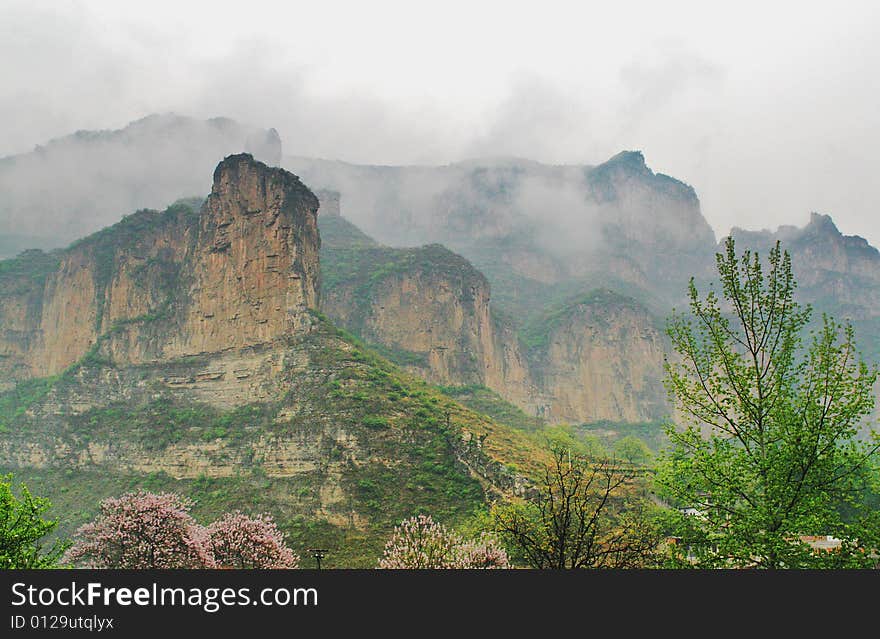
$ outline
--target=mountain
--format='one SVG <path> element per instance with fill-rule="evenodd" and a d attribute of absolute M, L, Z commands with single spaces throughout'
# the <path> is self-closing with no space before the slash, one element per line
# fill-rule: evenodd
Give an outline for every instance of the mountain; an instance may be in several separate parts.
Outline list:
<path fill-rule="evenodd" d="M 748 231 L 733 227 L 731 234 L 739 246 L 750 247 L 764 254 L 778 241 L 791 254 L 792 268 L 798 282 L 797 297 L 803 302 L 811 304 L 814 308 L 814 321 L 819 321 L 821 312 L 827 313 L 839 320 L 848 319 L 856 330 L 857 343 L 865 356 L 871 361 L 880 363 L 880 252 L 860 236 L 842 234 L 830 216 L 813 212 L 804 227 L 782 226 L 776 230 Z"/>
<path fill-rule="evenodd" d="M 391 527 L 405 517 L 425 510 L 446 521 L 464 520 L 493 495 L 522 494 L 543 453 L 521 433 L 469 409 L 392 364 L 328 321 L 317 309 L 321 292 L 316 197 L 296 176 L 242 154 L 227 157 L 215 168 L 211 193 L 198 212 L 183 202 L 161 211 L 142 210 L 60 252 L 31 251 L 0 265 L 0 363 L 6 388 L 0 397 L 0 473 L 9 471 L 54 502 L 65 532 L 95 515 L 98 499 L 135 488 L 174 490 L 198 499 L 197 516 L 208 518 L 231 508 L 273 512 L 300 551 L 317 544 L 332 549 L 332 565 L 372 566 Z"/>
<path fill-rule="evenodd" d="M 0 234 L 0 246 L 46 246 L 43 228 L 72 239 L 63 224 L 28 223 L 57 200 L 56 214 L 90 230 L 104 222 L 92 222 L 86 208 L 115 221 L 139 201 L 162 207 L 183 195 L 206 193 L 208 168 L 223 146 L 260 148 L 265 158 L 293 169 L 321 201 L 320 308 L 336 323 L 414 375 L 444 386 L 488 388 L 532 418 L 576 422 L 655 422 L 669 412 L 661 382 L 663 353 L 669 349 L 661 327 L 671 308 L 684 306 L 687 282 L 692 275 L 702 287 L 714 274 L 715 235 L 703 217 L 696 193 L 688 184 L 650 169 L 639 151 L 624 151 L 596 166 L 550 165 L 517 158 L 474 159 L 444 166 L 372 166 L 281 155 L 281 144 L 274 130 L 251 129 L 222 118 L 205 122 L 177 116 L 150 116 L 117 132 L 79 133 L 46 145 L 41 151 L 0 161 L 0 177 L 13 166 L 42 169 L 38 183 L 56 190 L 53 199 L 39 200 L 32 180 L 15 187 L 30 197 L 33 216 L 18 208 L 15 236 Z M 0 312 L 0 367 L 7 387 L 15 380 L 65 368 L 87 344 L 108 331 L 103 306 L 110 308 L 110 323 L 126 305 L 116 290 L 87 312 L 81 301 L 43 298 L 44 281 L 67 252 L 28 252 L 0 264 L 0 272 L 28 276 L 0 279 L 0 287 L 15 293 Z M 828 216 L 817 216 L 804 228 L 784 227 L 775 232 L 732 230 L 741 249 L 749 245 L 764 251 L 779 237 L 792 252 L 800 297 L 823 311 L 852 318 L 866 355 L 880 362 L 880 292 L 876 251 L 861 238 L 842 235 Z M 132 236 L 151 232 L 153 220 L 202 207 L 200 198 L 181 201 L 164 212 L 127 217 L 119 228 Z M 191 267 L 139 248 L 147 265 L 124 267 L 149 279 L 175 280 L 175 271 Z M 227 318 L 221 313 L 183 326 L 192 339 L 223 340 Z M 79 319 L 73 326 L 36 326 L 25 318 L 42 317 L 44 304 L 56 304 Z M 132 348 L 143 357 L 159 357 L 149 337 L 141 336 Z M 86 177 L 77 191 L 65 192 L 69 165 Z M 167 291 L 155 289 L 148 304 L 132 298 L 132 306 L 161 307 Z M 99 262 L 106 251 L 99 234 L 90 240 Z M 248 327 L 243 323 L 234 339 L 247 339 Z M 143 314 L 167 315 L 166 311 L 143 310 Z M 184 236 L 160 240 L 180 244 Z M 161 346 L 168 355 L 178 346 Z M 71 279 L 79 271 L 67 265 Z M 99 318 L 103 326 L 88 329 Z"/>
<path fill-rule="evenodd" d="M 598 166 L 553 166 L 517 159 L 474 160 L 442 167 L 365 166 L 286 156 L 283 163 L 296 169 L 308 183 L 338 191 L 334 204 L 374 244 L 348 249 L 347 263 L 337 263 L 328 255 L 322 265 L 339 276 L 339 299 L 328 296 L 327 314 L 363 338 L 409 356 L 409 370 L 444 383 L 483 384 L 531 415 L 569 422 L 655 422 L 669 413 L 663 379 L 663 355 L 669 349 L 662 326 L 672 307 L 685 307 L 688 280 L 693 276 L 702 289 L 715 277 L 714 253 L 722 247 L 702 215 L 692 187 L 648 168 L 641 152 L 624 151 Z M 804 228 L 784 227 L 775 232 L 732 229 L 739 251 L 749 247 L 765 254 L 778 238 L 792 254 L 799 299 L 835 316 L 853 320 L 861 347 L 868 359 L 880 362 L 880 262 L 877 251 L 862 238 L 840 234 L 829 216 L 814 215 Z M 457 301 L 420 316 L 422 324 L 403 322 L 400 273 L 411 270 L 406 307 L 430 308 L 432 290 L 460 291 Z M 472 343 L 491 333 L 495 351 L 513 354 L 515 382 L 491 374 L 499 366 Z M 442 326 L 452 319 L 486 316 L 485 305 L 492 323 L 469 319 L 454 329 Z M 468 290 L 478 291 L 480 311 L 473 310 Z M 450 250 L 464 259 L 454 263 L 440 254 Z M 382 264 L 396 264 L 397 275 L 382 271 Z M 438 354 L 458 365 L 435 363 Z M 397 300 L 384 313 L 387 294 Z M 474 284 L 456 288 L 465 279 Z"/>
<path fill-rule="evenodd" d="M 800 296 L 806 301 L 823 306 L 835 307 L 855 319 L 865 319 L 880 316 L 880 252 L 862 237 L 845 235 L 840 232 L 829 215 L 812 213 L 809 222 L 802 228 L 783 226 L 773 232 L 766 230 L 752 233 L 735 227 L 730 233 L 738 243 L 766 253 L 778 240 L 791 253 L 793 270 L 797 273 Z"/>
<path fill-rule="evenodd" d="M 321 215 L 318 220 L 323 242 L 320 259 L 324 289 L 320 308 L 333 320 L 412 373 L 445 386 L 484 386 L 539 420 L 578 422 L 609 421 L 643 422 L 656 420 L 669 413 L 661 380 L 665 341 L 655 319 L 637 300 L 606 290 L 595 290 L 539 315 L 520 335 L 507 317 L 493 312 L 489 281 L 469 261 L 438 244 L 412 248 L 393 248 L 379 244 L 340 215 Z"/>
<path fill-rule="evenodd" d="M 528 414 L 555 422 L 656 422 L 670 412 L 662 382 L 663 356 L 668 347 L 662 328 L 664 315 L 683 299 L 690 275 L 704 273 L 713 260 L 716 236 L 700 212 L 699 201 L 691 186 L 649 169 L 641 152 L 624 151 L 598 166 L 555 166 L 517 159 L 474 160 L 440 167 L 365 166 L 286 156 L 283 162 L 313 186 L 339 193 L 334 200 L 345 220 L 321 217 L 322 235 L 328 240 L 350 223 L 375 244 L 327 249 L 321 259 L 328 285 L 323 308 L 332 319 L 365 340 L 392 350 L 414 372 L 443 384 L 484 385 Z"/>
<path fill-rule="evenodd" d="M 492 282 L 497 310 L 511 316 L 518 328 L 550 306 L 597 288 L 610 286 L 665 311 L 670 298 L 679 299 L 685 290 L 677 284 L 711 262 L 716 236 L 700 212 L 699 202 L 691 186 L 647 168 L 641 152 L 624 152 L 597 166 L 551 166 L 523 160 L 476 160 L 439 167 L 391 167 L 366 166 L 286 156 L 282 162 L 315 188 L 340 191 L 345 217 L 378 241 L 395 247 L 440 243 L 467 259 Z"/>
<path fill-rule="evenodd" d="M 204 121 L 173 114 L 150 115 L 119 130 L 101 131 L 81 131 L 36 147 L 32 152 L 0 159 L 0 258 L 13 256 L 26 248 L 56 248 L 116 222 L 125 214 L 141 208 L 160 208 L 180 198 L 204 195 L 210 190 L 210 171 L 226 155 L 245 151 L 272 165 L 278 165 L 281 158 L 281 141 L 276 131 L 247 126 L 226 118 L 216 118 Z"/>

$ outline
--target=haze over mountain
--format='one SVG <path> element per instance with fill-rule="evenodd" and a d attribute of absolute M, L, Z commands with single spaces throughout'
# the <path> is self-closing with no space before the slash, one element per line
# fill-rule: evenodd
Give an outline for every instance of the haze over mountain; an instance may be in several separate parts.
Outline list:
<path fill-rule="evenodd" d="M 119 130 L 81 131 L 36 146 L 32 152 L 0 158 L 0 258 L 9 257 L 26 248 L 53 248 L 67 245 L 72 241 L 116 222 L 123 216 L 142 208 L 162 208 L 177 199 L 190 196 L 204 197 L 210 189 L 209 176 L 214 166 L 226 155 L 245 151 L 272 165 L 278 165 L 281 157 L 281 141 L 275 129 L 260 129 L 225 118 L 201 120 L 174 114 L 156 114 L 136 121 Z"/>
<path fill-rule="evenodd" d="M 35 144 L 79 130 L 117 129 L 149 113 L 183 112 L 203 120 L 218 115 L 277 129 L 293 154 L 373 165 L 444 165 L 472 157 L 518 156 L 550 164 L 599 164 L 624 149 L 641 149 L 654 170 L 685 180 L 699 192 L 704 215 L 720 237 L 732 226 L 756 229 L 802 223 L 810 210 L 830 213 L 845 232 L 860 234 L 880 246 L 880 225 L 875 219 L 880 186 L 873 178 L 880 170 L 880 52 L 875 45 L 880 6 L 867 0 L 853 0 L 844 4 L 743 2 L 721 7 L 691 0 L 658 3 L 645 0 L 594 7 L 569 0 L 548 0 L 539 13 L 529 6 L 495 0 L 470 3 L 458 0 L 426 10 L 398 0 L 377 0 L 368 6 L 346 0 L 290 5 L 263 0 L 225 5 L 222 11 L 209 3 L 160 0 L 142 5 L 99 0 L 5 0 L 0 25 L 0 156 L 28 152 Z"/>
<path fill-rule="evenodd" d="M 529 471 L 543 454 L 519 432 L 464 407 L 367 350 L 316 312 L 320 293 L 318 199 L 296 176 L 242 154 L 227 157 L 215 169 L 211 194 L 200 208 L 179 203 L 162 211 L 141 211 L 52 255 L 33 250 L 0 266 L 0 467 L 53 494 L 53 502 L 65 515 L 65 532 L 95 506 L 95 497 L 111 495 L 123 485 L 148 485 L 200 495 L 202 513 L 231 508 L 271 508 L 295 537 L 343 547 L 333 560 L 369 567 L 391 526 L 421 507 L 451 518 L 462 518 L 494 494 L 522 494 L 529 484 L 516 468 Z M 62 489 L 73 481 L 79 490 Z"/>
<path fill-rule="evenodd" d="M 79 495 L 61 490 L 72 477 L 98 495 L 129 484 L 159 486 L 201 496 L 205 515 L 243 503 L 265 505 L 282 514 L 290 532 L 344 544 L 354 566 L 369 560 L 392 522 L 423 506 L 459 519 L 494 495 L 528 491 L 528 472 L 541 454 L 526 434 L 550 423 L 573 423 L 614 438 L 633 431 L 659 446 L 659 422 L 671 413 L 662 383 L 664 358 L 670 350 L 661 326 L 670 308 L 680 304 L 690 276 L 702 284 L 712 273 L 717 238 L 702 214 L 696 191 L 683 181 L 651 170 L 640 151 L 623 151 L 595 166 L 553 165 L 513 158 L 478 159 L 436 167 L 371 166 L 283 155 L 275 129 L 252 129 L 223 118 L 203 122 L 179 116 L 151 116 L 117 132 L 78 133 L 0 165 L 6 175 L 34 176 L 48 207 L 37 197 L 5 200 L 17 228 L 41 210 L 53 241 L 119 216 L 106 202 L 176 201 L 163 211 L 142 209 L 60 251 L 28 250 L 0 265 L 0 467 L 48 489 L 71 523 L 89 511 Z M 807 226 L 765 231 L 732 230 L 740 245 L 764 252 L 779 238 L 791 250 L 803 300 L 855 322 L 866 356 L 880 361 L 880 253 L 861 237 L 843 235 L 828 215 L 813 214 Z M 200 197 L 196 166 L 228 146 L 244 145 L 300 174 L 268 166 L 247 155 L 229 155 L 216 167 L 209 197 Z M 71 166 L 88 178 L 70 186 Z M 376 505 L 393 493 L 399 508 Z M 77 207 L 63 206 L 68 189 Z"/>
<path fill-rule="evenodd" d="M 880 360 L 880 55 L 876 35 L 880 4 L 857 0 L 840 5 L 635 0 L 624 4 L 546 0 L 537 6 L 490 0 L 276 3 L 3 0 L 0 21 L 0 472 L 46 499 L 62 540 L 105 508 L 100 500 L 133 491 L 173 492 L 192 501 L 199 547 L 224 512 L 273 518 L 300 559 L 325 555 L 327 567 L 372 568 L 404 519 L 426 514 L 469 542 L 445 550 L 487 568 L 503 562 L 491 545 L 502 542 L 513 565 L 560 565 L 531 555 L 589 550 L 616 562 L 615 538 L 632 540 L 645 554 L 627 565 L 681 567 L 696 557 L 701 567 L 831 565 L 876 559 L 875 526 L 855 506 L 880 510 L 880 469 L 846 440 L 874 438 L 880 412 L 863 374 Z M 797 301 L 814 307 L 800 340 L 764 336 L 791 307 L 777 293 L 719 309 L 723 317 L 680 318 L 694 336 L 669 319 L 687 308 L 690 282 L 713 303 L 720 252 L 729 238 L 764 257 L 778 241 L 790 253 Z M 548 521 L 541 476 L 585 486 L 589 501 L 602 467 L 611 472 L 586 545 Z M 826 314 L 853 326 L 860 359 L 858 381 L 825 360 L 829 347 L 794 371 L 806 389 L 782 373 L 790 344 L 799 358 Z M 767 325 L 719 348 L 727 313 L 744 308 Z M 839 536 L 841 554 L 809 553 L 810 539 L 829 542 Z M 676 434 L 692 415 L 709 445 Z M 676 384 L 670 369 L 683 362 L 694 384 Z M 686 353 L 676 336 L 713 354 Z M 725 355 L 745 349 L 752 367 Z M 145 541 L 150 562 L 159 549 L 152 536 Z"/>
<path fill-rule="evenodd" d="M 283 164 L 316 188 L 339 191 L 343 215 L 376 239 L 395 247 L 440 242 L 469 259 L 492 281 L 499 308 L 525 322 L 530 312 L 523 307 L 540 308 L 560 297 L 584 291 L 583 287 L 616 284 L 654 298 L 681 293 L 680 282 L 701 269 L 714 250 L 715 235 L 702 215 L 697 195 L 689 185 L 649 169 L 641 152 L 625 150 L 599 166 L 551 166 L 528 160 L 498 158 L 468 161 L 441 167 L 374 167 L 286 156 Z"/>
<path fill-rule="evenodd" d="M 70 242 L 81 228 L 94 230 L 121 217 L 116 207 L 162 206 L 186 196 L 203 196 L 198 170 L 227 149 L 247 148 L 294 171 L 321 197 L 326 244 L 321 262 L 326 284 L 321 305 L 331 318 L 416 374 L 443 385 L 484 385 L 527 412 L 556 421 L 651 421 L 667 412 L 661 381 L 665 342 L 660 328 L 671 307 L 682 304 L 688 278 L 695 276 L 699 283 L 712 276 L 717 237 L 702 214 L 697 192 L 688 184 L 650 169 L 641 151 L 623 151 L 597 166 L 552 165 L 516 158 L 475 159 L 442 166 L 370 166 L 281 154 L 281 139 L 273 129 L 254 129 L 224 118 L 203 121 L 166 114 L 145 118 L 115 132 L 80 132 L 0 164 L 0 178 L 17 185 L 5 200 L 6 223 L 17 233 L 5 236 L 9 249 Z M 765 252 L 778 236 L 791 246 L 797 272 L 803 279 L 802 298 L 825 310 L 852 318 L 864 334 L 862 343 L 873 359 L 880 344 L 874 337 L 880 313 L 880 267 L 876 251 L 861 238 L 842 236 L 828 216 L 815 215 L 805 228 L 783 227 L 778 232 L 733 230 L 740 243 Z M 6 359 L 14 379 L 21 375 L 20 361 Z M 56 259 L 48 256 L 25 262 L 36 265 Z M 83 178 L 70 180 L 72 169 Z M 20 233 L 28 228 L 41 237 Z"/>

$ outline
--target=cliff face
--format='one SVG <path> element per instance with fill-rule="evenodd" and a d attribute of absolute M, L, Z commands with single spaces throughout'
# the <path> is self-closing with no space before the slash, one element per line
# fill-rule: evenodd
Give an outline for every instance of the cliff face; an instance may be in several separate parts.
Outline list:
<path fill-rule="evenodd" d="M 800 297 L 841 318 L 846 316 L 856 320 L 876 319 L 880 314 L 880 252 L 861 237 L 844 235 L 838 229 L 830 216 L 812 212 L 808 224 L 803 227 L 784 226 L 774 231 L 749 232 L 735 227 L 731 232 L 739 250 L 751 248 L 765 255 L 778 239 L 784 248 L 791 253 L 793 271 L 797 279 Z"/>
<path fill-rule="evenodd" d="M 186 266 L 192 280 L 189 288 L 189 303 L 182 315 L 180 342 L 168 349 L 172 357 L 266 342 L 297 329 L 307 308 L 317 308 L 320 287 L 318 257 L 320 243 L 317 227 L 318 200 L 296 177 L 280 169 L 270 169 L 246 155 L 228 157 L 215 171 L 213 188 L 200 216 L 199 239 Z"/>
<path fill-rule="evenodd" d="M 595 291 L 587 296 L 572 302 L 556 312 L 535 323 L 531 328 L 535 342 L 533 370 L 544 393 L 543 408 L 550 421 L 592 422 L 601 420 L 635 422 L 655 420 L 669 414 L 669 408 L 662 382 L 664 353 L 667 348 L 663 335 L 648 312 L 635 301 L 608 291 Z"/>
<path fill-rule="evenodd" d="M 436 244 L 414 249 L 393 249 L 376 244 L 342 217 L 320 219 L 323 245 L 321 260 L 326 285 L 321 308 L 331 319 L 368 342 L 378 345 L 393 360 L 432 382 L 447 385 L 483 385 L 530 415 L 540 415 L 553 422 L 620 421 L 647 421 L 666 414 L 665 394 L 660 381 L 662 374 L 663 340 L 649 313 L 635 301 L 609 293 L 595 293 L 571 302 L 548 316 L 536 319 L 525 332 L 529 349 L 511 323 L 493 316 L 490 310 L 490 288 L 487 279 L 465 259 Z"/>
<path fill-rule="evenodd" d="M 57 268 L 44 268 L 39 278 L 18 272 L 0 273 L 4 295 L 0 341 L 0 367 L 14 379 L 58 374 L 94 348 L 116 364 L 133 364 L 259 344 L 297 330 L 306 309 L 317 306 L 319 289 L 317 200 L 296 177 L 280 169 L 270 168 L 245 154 L 226 158 L 215 170 L 213 189 L 199 216 L 181 205 L 162 212 L 142 211 L 56 255 Z"/>
<path fill-rule="evenodd" d="M 692 250 L 703 249 L 714 241 L 714 233 L 701 213 L 698 197 L 692 187 L 671 177 L 653 171 L 646 165 L 643 153 L 636 151 L 624 151 L 585 173 L 590 197 L 602 207 L 602 223 L 607 234 L 638 243 L 660 253 L 676 249 Z"/>
<path fill-rule="evenodd" d="M 463 258 L 436 244 L 414 249 L 393 249 L 378 245 L 341 217 L 321 219 L 321 232 L 326 241 L 321 258 L 326 283 L 321 309 L 335 322 L 368 342 L 382 347 L 383 353 L 404 367 L 432 382 L 444 385 L 485 385 L 520 403 L 528 403 L 533 392 L 529 372 L 512 330 L 491 315 L 489 289 L 487 280 Z"/>

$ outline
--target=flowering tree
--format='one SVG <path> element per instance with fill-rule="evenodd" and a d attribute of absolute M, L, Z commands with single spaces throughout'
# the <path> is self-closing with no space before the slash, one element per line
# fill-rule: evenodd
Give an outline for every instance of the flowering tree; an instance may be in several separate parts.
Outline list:
<path fill-rule="evenodd" d="M 290 569 L 298 567 L 299 558 L 284 542 L 284 537 L 270 515 L 264 514 L 252 518 L 237 511 L 225 515 L 207 527 L 210 545 L 217 567 L 245 569 Z"/>
<path fill-rule="evenodd" d="M 208 531 L 196 523 L 189 512 L 193 502 L 173 493 L 158 494 L 140 491 L 102 500 L 100 514 L 95 521 L 84 525 L 76 531 L 74 544 L 65 555 L 65 561 L 93 568 L 116 568 L 139 569 L 162 568 L 209 568 L 214 566 Z"/>
<path fill-rule="evenodd" d="M 386 544 L 383 556 L 379 561 L 379 568 L 388 569 L 463 569 L 486 568 L 509 568 L 507 554 L 497 543 L 493 537 L 484 534 L 478 539 L 465 541 L 457 534 L 424 514 L 404 520 L 395 530 Z"/>
<path fill-rule="evenodd" d="M 482 533 L 480 537 L 460 544 L 456 550 L 456 568 L 469 569 L 505 569 L 510 567 L 509 559 L 506 551 L 494 536 L 488 533 Z"/>

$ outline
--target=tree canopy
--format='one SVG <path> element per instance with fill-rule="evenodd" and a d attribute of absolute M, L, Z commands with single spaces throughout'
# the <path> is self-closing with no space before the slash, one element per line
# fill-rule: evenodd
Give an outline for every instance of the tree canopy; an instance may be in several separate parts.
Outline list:
<path fill-rule="evenodd" d="M 0 476 L 0 569 L 36 569 L 57 567 L 57 563 L 66 549 L 65 542 L 55 541 L 47 547 L 44 538 L 57 527 L 57 521 L 44 519 L 44 515 L 51 505 L 47 499 L 33 496 L 23 483 L 19 488 L 20 497 L 13 492 L 13 475 Z"/>
<path fill-rule="evenodd" d="M 620 568 L 637 568 L 652 565 L 660 537 L 648 514 L 647 504 L 640 493 L 638 472 L 630 463 L 608 457 L 588 457 L 561 447 L 553 447 L 551 461 L 545 468 L 534 498 L 521 503 L 495 504 L 491 512 L 495 529 L 502 537 L 530 567 L 540 569 Z"/>
<path fill-rule="evenodd" d="M 666 361 L 666 386 L 675 405 L 678 425 L 666 429 L 672 445 L 661 465 L 658 480 L 663 496 L 689 514 L 680 516 L 677 527 L 696 564 L 711 566 L 806 567 L 822 565 L 861 565 L 870 561 L 877 544 L 877 514 L 859 505 L 878 444 L 860 436 L 874 405 L 873 387 L 878 373 L 858 355 L 853 327 L 824 315 L 819 323 L 812 323 L 812 308 L 798 304 L 789 254 L 776 243 L 764 264 L 757 253 L 746 251 L 738 257 L 732 237 L 727 239 L 724 252 L 716 255 L 720 294 L 713 287 L 701 297 L 692 278 L 689 288 L 689 314 L 674 313 L 666 328 L 676 355 Z M 818 552 L 807 542 L 815 536 L 832 536 L 841 542 L 834 552 Z"/>

